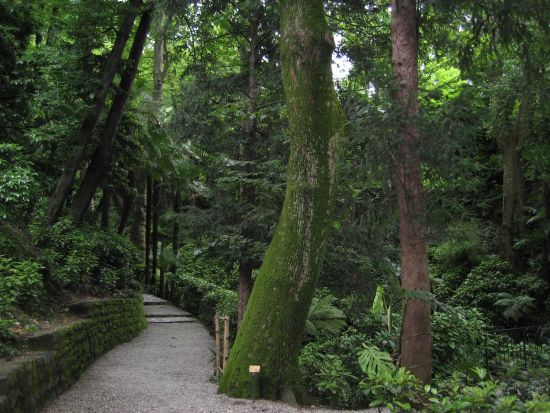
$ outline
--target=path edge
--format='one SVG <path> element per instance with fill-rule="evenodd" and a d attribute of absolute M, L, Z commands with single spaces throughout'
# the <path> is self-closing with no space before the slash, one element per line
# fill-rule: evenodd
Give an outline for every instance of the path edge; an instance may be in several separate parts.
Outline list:
<path fill-rule="evenodd" d="M 31 354 L 0 364 L 0 413 L 30 413 L 37 412 L 49 402 L 76 382 L 82 373 L 99 357 L 116 346 L 132 339 L 147 327 L 142 294 L 136 294 L 128 298 L 111 298 L 79 302 L 70 307 L 71 312 L 85 318 L 81 321 L 47 334 L 30 339 L 27 344 L 29 350 L 34 350 Z"/>

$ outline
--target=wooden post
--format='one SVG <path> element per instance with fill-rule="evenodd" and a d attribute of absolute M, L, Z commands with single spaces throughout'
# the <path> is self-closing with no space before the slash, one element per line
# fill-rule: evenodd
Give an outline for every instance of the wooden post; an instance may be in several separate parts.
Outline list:
<path fill-rule="evenodd" d="M 229 333 L 229 318 L 230 317 L 226 316 L 222 319 L 224 319 L 224 333 L 223 354 L 223 369 L 225 370 L 228 358 L 228 353 Z"/>
<path fill-rule="evenodd" d="M 215 330 L 215 335 L 216 353 L 215 358 L 216 356 L 216 377 L 220 377 L 220 330 L 219 321 L 219 317 L 217 314 L 214 318 Z"/>

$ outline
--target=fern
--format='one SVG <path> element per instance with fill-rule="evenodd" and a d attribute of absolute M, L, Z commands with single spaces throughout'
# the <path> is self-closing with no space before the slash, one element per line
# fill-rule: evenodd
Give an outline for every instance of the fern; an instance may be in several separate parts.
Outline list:
<path fill-rule="evenodd" d="M 495 302 L 495 306 L 504 308 L 503 315 L 505 318 L 512 319 L 517 322 L 519 320 L 524 316 L 529 314 L 533 310 L 535 306 L 535 299 L 526 295 L 522 295 L 515 297 L 510 294 L 506 293 L 502 293 L 498 295 L 499 300 Z"/>
<path fill-rule="evenodd" d="M 311 335 L 317 337 L 324 333 L 336 334 L 344 327 L 347 325 L 344 312 L 333 305 L 334 297 L 329 295 L 328 295 L 320 299 L 314 298 L 310 307 L 306 323 L 306 332 Z"/>
<path fill-rule="evenodd" d="M 389 353 L 381 350 L 375 346 L 371 346 L 363 345 L 364 348 L 358 353 L 358 361 L 362 371 L 370 377 L 386 373 L 395 371 L 395 366 Z"/>

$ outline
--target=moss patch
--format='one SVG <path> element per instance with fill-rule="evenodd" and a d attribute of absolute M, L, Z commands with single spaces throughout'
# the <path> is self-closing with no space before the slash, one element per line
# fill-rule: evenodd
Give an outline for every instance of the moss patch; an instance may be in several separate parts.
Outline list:
<path fill-rule="evenodd" d="M 8 362 L 0 361 L 0 413 L 21 413 L 36 412 L 49 401 L 72 385 L 86 368 L 96 359 L 115 346 L 129 340 L 146 328 L 147 322 L 144 313 L 142 295 L 136 295 L 131 298 L 106 299 L 82 302 L 71 307 L 71 311 L 86 318 L 69 326 L 29 340 L 27 349 L 32 349 L 16 359 Z"/>

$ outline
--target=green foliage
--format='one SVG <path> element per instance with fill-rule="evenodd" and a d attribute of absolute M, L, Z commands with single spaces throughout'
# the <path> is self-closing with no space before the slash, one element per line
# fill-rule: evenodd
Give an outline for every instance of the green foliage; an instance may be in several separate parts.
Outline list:
<path fill-rule="evenodd" d="M 392 373 L 395 369 L 391 356 L 386 352 L 381 350 L 375 346 L 371 346 L 363 345 L 363 349 L 358 354 L 358 362 L 363 372 L 367 374 L 368 377 L 379 375 L 383 375 L 388 372 Z"/>
<path fill-rule="evenodd" d="M 28 210 L 32 197 L 32 193 L 37 187 L 37 173 L 33 170 L 30 162 L 23 154 L 23 149 L 20 145 L 12 144 L 0 143 L 0 217 L 4 220 L 16 221 L 24 211 Z"/>
<path fill-rule="evenodd" d="M 518 292 L 517 277 L 512 271 L 508 263 L 496 256 L 489 256 L 469 273 L 462 284 L 455 291 L 451 299 L 452 304 L 462 306 L 471 306 L 476 307 L 483 311 L 492 321 L 501 324 L 505 324 L 500 309 L 494 305 L 499 299 L 499 294 L 504 293 Z"/>
<path fill-rule="evenodd" d="M 41 242 L 46 245 L 43 256 L 50 275 L 50 281 L 59 286 L 68 288 L 86 290 L 97 293 L 135 287 L 134 280 L 140 268 L 138 252 L 135 247 L 127 238 L 101 230 L 92 226 L 75 227 L 70 220 L 65 219 L 58 222 L 50 228 L 41 230 L 40 236 Z"/>
<path fill-rule="evenodd" d="M 23 307 L 36 304 L 44 293 L 42 276 L 41 271 L 42 267 L 39 263 L 27 260 L 21 261 L 16 261 L 10 258 L 0 256 L 0 314 L 10 306 L 15 305 Z"/>
<path fill-rule="evenodd" d="M 483 365 L 484 361 L 484 354 L 483 349 L 489 339 L 490 326 L 485 317 L 477 309 L 451 308 L 444 312 L 438 311 L 434 312 L 432 319 L 432 351 L 434 371 L 442 373 L 449 374 L 456 370 L 463 371 L 473 367 Z"/>
<path fill-rule="evenodd" d="M 0 317 L 0 358 L 9 358 L 17 354 L 18 350 L 15 346 L 17 342 L 17 339 L 15 335 L 10 329 L 10 328 L 14 321 L 4 319 Z"/>
<path fill-rule="evenodd" d="M 418 381 L 413 374 L 403 368 L 395 369 L 389 370 L 382 370 L 375 374 L 370 375 L 359 383 L 359 387 L 366 398 L 370 401 L 369 405 L 373 407 L 386 407 L 392 412 L 402 412 L 413 411 L 414 406 L 419 404 L 421 395 L 421 387 Z"/>
<path fill-rule="evenodd" d="M 513 319 L 516 323 L 523 317 L 530 314 L 535 308 L 535 299 L 528 296 L 522 295 L 514 297 L 512 294 L 506 293 L 501 293 L 497 296 L 498 300 L 495 302 L 495 306 L 503 308 L 503 316 L 507 319 Z"/>
<path fill-rule="evenodd" d="M 206 325 L 211 325 L 213 318 L 215 314 L 226 315 L 235 321 L 237 305 L 237 294 L 231 289 L 236 280 L 238 268 L 234 266 L 229 271 L 219 263 L 201 254 L 200 250 L 193 244 L 185 244 L 178 255 L 178 264 L 176 273 L 173 279 L 176 289 L 177 299 L 180 305 L 197 315 Z"/>
<path fill-rule="evenodd" d="M 357 396 L 355 390 L 358 380 L 345 366 L 343 361 L 338 355 L 332 354 L 325 354 L 328 348 L 326 345 L 316 342 L 311 342 L 304 346 L 300 355 L 299 362 L 302 375 L 306 381 L 309 393 L 322 403 L 338 408 L 343 408 L 353 405 L 354 400 Z"/>
<path fill-rule="evenodd" d="M 333 305 L 336 298 L 330 295 L 327 295 L 321 298 L 314 297 L 308 313 L 306 324 L 306 330 L 307 334 L 317 337 L 326 334 L 335 334 L 342 330 L 346 325 L 346 317 L 343 311 Z"/>

